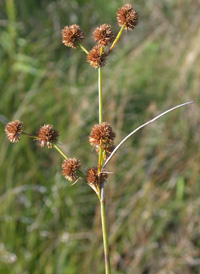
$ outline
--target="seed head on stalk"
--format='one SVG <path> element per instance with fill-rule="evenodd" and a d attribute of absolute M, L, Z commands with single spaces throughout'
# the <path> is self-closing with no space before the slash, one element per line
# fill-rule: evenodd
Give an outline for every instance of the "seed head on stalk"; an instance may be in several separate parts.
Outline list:
<path fill-rule="evenodd" d="M 52 148 L 52 143 L 55 144 L 57 143 L 59 135 L 59 132 L 55 129 L 54 129 L 52 125 L 48 124 L 43 125 L 45 126 L 40 127 L 40 129 L 38 131 L 38 137 L 37 141 L 39 142 L 40 147 L 48 146 L 46 147 L 51 148 Z"/>
<path fill-rule="evenodd" d="M 111 26 L 107 24 L 103 24 L 101 25 L 95 29 L 93 33 L 93 37 L 96 42 L 98 42 L 99 45 L 106 46 L 113 42 L 114 38 L 115 38 L 115 34 L 114 33 L 111 29 Z"/>
<path fill-rule="evenodd" d="M 9 141 L 13 143 L 15 143 L 19 142 L 20 138 L 20 134 L 22 133 L 23 123 L 18 120 L 17 120 L 10 122 L 6 124 L 5 129 L 6 135 Z"/>
<path fill-rule="evenodd" d="M 63 161 L 62 168 L 62 172 L 66 179 L 70 181 L 75 180 L 77 178 L 77 174 L 76 173 L 78 169 L 79 169 L 81 165 L 80 161 L 75 158 L 68 158 Z"/>
<path fill-rule="evenodd" d="M 116 135 L 113 131 L 112 128 L 109 123 L 105 122 L 101 123 L 103 124 L 98 124 L 94 125 L 92 129 L 89 137 L 89 141 L 92 146 L 96 147 L 97 151 L 98 149 L 98 147 L 102 147 L 106 152 L 110 153 L 112 150 L 114 146 L 113 142 Z"/>
<path fill-rule="evenodd" d="M 79 25 L 73 24 L 74 25 L 67 26 L 66 25 L 62 31 L 62 40 L 65 46 L 71 47 L 72 48 L 76 48 L 78 47 L 77 42 L 81 42 L 84 38 L 84 34 Z"/>
<path fill-rule="evenodd" d="M 118 12 L 117 13 L 117 17 L 118 23 L 120 27 L 124 25 L 125 25 L 125 29 L 129 30 L 133 30 L 138 23 L 138 14 L 133 8 L 130 4 L 125 4 L 123 7 L 119 8 Z"/>
<path fill-rule="evenodd" d="M 108 177 L 108 173 L 105 172 L 105 170 L 102 170 L 98 175 L 98 168 L 96 167 L 92 167 L 94 168 L 89 168 L 86 172 L 87 181 L 90 186 L 94 189 L 97 185 L 100 189 L 101 183 L 102 183 L 106 181 Z"/>
<path fill-rule="evenodd" d="M 107 54 L 104 49 L 101 45 L 98 45 L 94 46 L 90 52 L 89 52 L 87 56 L 87 60 L 90 64 L 91 66 L 95 68 L 104 67 L 106 64 L 108 58 L 108 54 Z"/>

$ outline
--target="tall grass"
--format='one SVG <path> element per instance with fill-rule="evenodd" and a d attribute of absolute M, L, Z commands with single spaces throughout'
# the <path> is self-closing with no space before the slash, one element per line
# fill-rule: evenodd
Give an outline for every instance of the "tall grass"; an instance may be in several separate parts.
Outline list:
<path fill-rule="evenodd" d="M 66 153 L 81 158 L 84 166 L 93 165 L 93 158 L 88 159 L 84 151 L 92 152 L 87 137 L 93 124 L 97 121 L 97 98 L 96 74 L 85 62 L 85 55 L 80 52 L 74 54 L 62 46 L 60 32 L 63 26 L 73 23 L 79 23 L 85 32 L 90 33 L 94 26 L 104 22 L 108 18 L 107 24 L 115 21 L 115 13 L 123 1 L 108 2 L 102 1 L 35 1 L 25 0 L 0 3 L 0 49 L 1 64 L 0 69 L 0 115 L 1 125 L 0 143 L 1 147 L 0 160 L 0 273 L 62 273 L 72 274 L 83 273 L 103 273 L 104 265 L 100 265 L 103 247 L 101 243 L 100 214 L 96 198 L 88 187 L 81 184 L 71 187 L 62 177 L 60 167 L 61 159 L 56 152 L 39 149 L 35 142 L 25 139 L 13 146 L 4 139 L 3 127 L 6 122 L 15 119 L 22 119 L 30 132 L 40 124 L 51 123 L 60 131 L 62 148 Z M 135 1 L 135 6 L 140 15 L 140 23 L 134 33 L 125 35 L 120 41 L 121 45 L 111 59 L 103 74 L 105 83 L 103 100 L 107 110 L 104 114 L 105 120 L 109 120 L 116 132 L 119 141 L 134 128 L 170 107 L 188 100 L 195 100 L 196 104 L 190 107 L 190 111 L 181 109 L 171 114 L 135 135 L 115 157 L 109 167 L 109 171 L 114 172 L 110 181 L 106 184 L 108 224 L 110 236 L 111 263 L 114 274 L 131 273 L 199 273 L 200 265 L 200 211 L 199 125 L 200 121 L 199 104 L 200 19 L 198 14 L 199 3 L 193 0 L 181 1 L 149 1 Z"/>

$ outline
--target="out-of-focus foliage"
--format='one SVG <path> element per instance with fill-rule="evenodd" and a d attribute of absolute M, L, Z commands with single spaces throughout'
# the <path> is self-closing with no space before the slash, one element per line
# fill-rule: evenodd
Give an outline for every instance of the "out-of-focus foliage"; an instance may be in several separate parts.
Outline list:
<path fill-rule="evenodd" d="M 41 274 L 45 273 L 52 274 L 103 273 L 104 267 L 101 227 L 98 200 L 90 188 L 80 181 L 73 188 L 61 175 L 61 165 L 62 159 L 56 151 L 39 148 L 36 143 L 24 137 L 18 144 L 10 144 L 5 139 L 3 130 L 6 122 L 16 119 L 23 121 L 25 132 L 34 133 L 39 126 L 45 123 L 53 124 L 60 132 L 60 145 L 68 156 L 80 158 L 84 169 L 95 164 L 98 158 L 88 143 L 88 135 L 94 123 L 98 122 L 97 72 L 86 63 L 85 52 L 66 48 L 61 42 L 61 29 L 66 25 L 75 23 L 80 24 L 86 35 L 84 45 L 88 50 L 94 45 L 91 36 L 94 27 L 104 23 L 111 24 L 117 34 L 116 10 L 126 2 L 120 1 L 90 1 L 42 0 L 38 1 L 24 0 L 7 0 L 0 3 L 0 122 L 0 147 L 0 273 Z M 200 87 L 200 19 L 199 14 L 200 2 L 195 0 L 175 1 L 135 0 L 134 5 L 140 16 L 140 23 L 133 32 L 124 32 L 103 73 L 104 120 L 111 123 L 117 134 L 116 143 L 137 126 L 167 109 L 177 104 L 195 99 L 196 104 L 174 111 L 138 133 L 124 145 L 109 165 L 108 170 L 114 172 L 106 186 L 108 222 L 109 226 L 112 274 L 129 273 L 172 273 L 181 274 L 200 273 L 200 151 L 199 147 L 200 127 L 199 95 Z"/>

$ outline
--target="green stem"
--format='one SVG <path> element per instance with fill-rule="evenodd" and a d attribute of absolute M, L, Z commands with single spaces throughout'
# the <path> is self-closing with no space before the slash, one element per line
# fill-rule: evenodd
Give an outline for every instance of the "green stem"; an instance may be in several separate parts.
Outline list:
<path fill-rule="evenodd" d="M 110 265 L 109 252 L 108 237 L 106 219 L 105 203 L 104 182 L 100 183 L 101 190 L 98 196 L 100 201 L 101 209 L 101 219 L 102 225 L 103 243 L 104 247 L 105 267 L 105 272 L 106 274 L 110 274 Z M 103 107 L 102 100 L 102 71 L 101 67 L 99 68 L 98 69 L 98 83 L 99 103 L 99 124 L 102 124 L 103 122 L 103 114 L 102 105 Z M 100 147 L 99 152 L 98 170 L 98 174 L 100 175 L 101 168 L 103 164 L 103 149 L 104 148 Z M 101 176 L 99 176 L 99 178 L 100 179 Z"/>
<path fill-rule="evenodd" d="M 98 69 L 98 83 L 99 99 L 99 124 L 102 124 L 103 120 L 103 116 L 102 105 L 102 69 L 100 66 Z"/>
<path fill-rule="evenodd" d="M 103 159 L 103 150 L 101 146 L 99 150 L 99 155 L 98 168 L 98 173 L 100 173 L 102 165 Z"/>
<path fill-rule="evenodd" d="M 55 144 L 52 144 L 53 147 L 66 159 L 68 159 L 67 155 Z M 35 136 L 25 132 L 23 132 L 21 133 L 31 138 L 35 139 L 39 139 L 39 137 L 37 136 Z M 77 175 L 81 177 L 86 178 L 86 175 L 84 174 L 79 170 L 77 170 Z"/>
<path fill-rule="evenodd" d="M 55 144 L 53 144 L 53 147 L 66 159 L 68 159 L 67 155 Z"/>
<path fill-rule="evenodd" d="M 103 120 L 103 116 L 102 103 L 102 69 L 100 66 L 98 69 L 98 85 L 99 101 L 99 124 L 102 124 Z M 103 150 L 100 146 L 99 153 L 98 169 L 98 173 L 100 172 L 102 164 Z"/>
<path fill-rule="evenodd" d="M 110 48 L 109 53 L 112 51 L 119 39 L 125 27 L 125 23 L 121 28 L 118 34 Z"/>
<path fill-rule="evenodd" d="M 78 176 L 83 178 L 86 179 L 87 178 L 85 174 L 83 174 L 83 172 L 78 169 L 76 172 Z"/>
<path fill-rule="evenodd" d="M 102 183 L 101 190 L 101 197 L 100 201 L 101 209 L 101 220 L 102 224 L 103 242 L 104 248 L 105 266 L 105 272 L 106 274 L 110 274 L 111 273 L 110 268 L 110 262 L 109 251 L 108 238 L 107 227 L 106 218 L 105 201 L 104 184 L 105 183 Z"/>
<path fill-rule="evenodd" d="M 25 132 L 20 133 L 34 139 L 39 139 L 39 137 Z"/>
<path fill-rule="evenodd" d="M 106 151 L 104 149 L 103 152 L 101 163 L 102 167 L 103 165 L 106 154 Z"/>
<path fill-rule="evenodd" d="M 89 53 L 87 50 L 81 43 L 77 42 L 82 50 L 87 54 Z"/>
<path fill-rule="evenodd" d="M 55 144 L 52 144 L 55 149 L 66 159 L 68 159 L 67 155 Z M 84 174 L 79 170 L 76 171 L 76 172 L 78 176 L 85 178 L 86 178 L 86 175 Z"/>

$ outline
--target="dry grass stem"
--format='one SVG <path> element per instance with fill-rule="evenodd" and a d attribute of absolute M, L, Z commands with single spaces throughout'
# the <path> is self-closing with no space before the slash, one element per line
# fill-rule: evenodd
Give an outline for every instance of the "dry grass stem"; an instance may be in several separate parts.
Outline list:
<path fill-rule="evenodd" d="M 191 102 L 187 102 L 176 106 L 162 113 L 151 120 L 143 124 L 137 128 L 125 137 L 116 147 L 108 158 L 105 162 L 103 166 L 104 169 L 106 166 L 112 158 L 117 151 L 124 143 L 127 139 L 128 139 L 138 131 L 142 128 L 155 121 L 166 114 L 174 110 L 183 106 L 185 106 L 189 104 L 196 103 L 193 101 L 189 101 Z"/>

